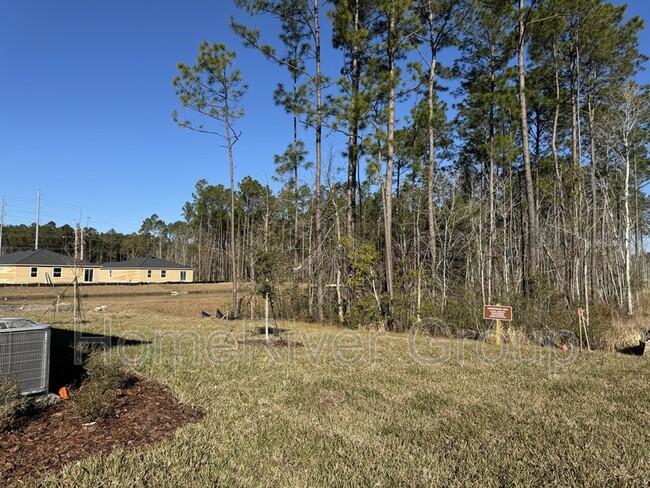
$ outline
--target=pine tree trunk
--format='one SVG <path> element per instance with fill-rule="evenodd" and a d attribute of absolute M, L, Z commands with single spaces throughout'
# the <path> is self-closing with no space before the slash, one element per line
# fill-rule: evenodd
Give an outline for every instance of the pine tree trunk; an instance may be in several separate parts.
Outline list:
<path fill-rule="evenodd" d="M 314 41 L 314 49 L 316 68 L 315 83 L 316 81 L 316 125 L 315 130 L 316 134 L 315 149 L 316 153 L 315 172 L 315 238 L 316 242 L 315 263 L 316 293 L 316 320 L 321 323 L 324 319 L 324 288 L 322 214 L 321 189 L 322 145 L 322 86 L 321 63 L 321 51 L 319 17 L 319 0 L 313 0 Z"/>
<path fill-rule="evenodd" d="M 590 140 L 591 168 L 590 174 L 591 192 L 591 209 L 590 216 L 591 231 L 590 278 L 590 295 L 593 301 L 597 293 L 597 277 L 596 273 L 597 267 L 597 252 L 598 218 L 597 207 L 598 199 L 596 173 L 597 169 L 596 150 L 595 124 L 594 117 L 594 109 L 591 96 L 588 101 L 589 124 Z"/>
<path fill-rule="evenodd" d="M 428 10 L 429 38 L 429 45 L 431 52 L 431 56 L 429 67 L 427 94 L 428 120 L 428 156 L 427 179 L 427 212 L 429 231 L 429 241 L 431 261 L 431 277 L 433 282 L 435 282 L 437 257 L 436 249 L 437 233 L 435 209 L 433 196 L 434 192 L 434 181 L 436 169 L 435 146 L 435 133 L 433 125 L 434 121 L 435 83 L 435 72 L 437 61 L 437 54 L 434 33 L 434 15 L 430 4 Z"/>
<path fill-rule="evenodd" d="M 394 19 L 392 13 L 389 20 L 388 35 L 389 39 L 388 44 L 388 58 L 389 80 L 390 85 L 388 93 L 387 120 L 386 161 L 386 172 L 384 196 L 384 222 L 385 256 L 386 288 L 388 295 L 388 304 L 387 315 L 389 328 L 392 328 L 393 298 L 394 300 L 393 279 L 393 268 L 392 221 L 392 187 L 394 156 L 394 136 L 395 114 L 395 90 L 394 85 L 396 73 L 395 72 L 395 62 L 392 50 L 392 38 L 395 26 Z"/>
<path fill-rule="evenodd" d="M 528 137 L 529 133 L 527 117 L 527 110 L 525 78 L 525 61 L 524 57 L 525 41 L 524 4 L 524 0 L 519 0 L 519 15 L 518 24 L 519 30 L 518 47 L 519 97 L 521 116 L 521 131 L 526 193 L 528 221 L 528 229 L 526 242 L 527 264 L 524 279 L 524 289 L 526 293 L 530 293 L 533 282 L 537 273 L 537 260 L 538 228 L 533 176 L 532 172 Z"/>

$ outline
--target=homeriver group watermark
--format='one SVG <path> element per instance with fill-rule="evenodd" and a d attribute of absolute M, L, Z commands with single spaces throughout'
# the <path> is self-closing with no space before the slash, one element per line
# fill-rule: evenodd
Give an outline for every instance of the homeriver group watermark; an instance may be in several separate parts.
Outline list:
<path fill-rule="evenodd" d="M 121 330 L 118 337 L 111 334 L 114 328 L 111 319 L 105 319 L 101 333 L 88 333 L 79 324 L 74 331 L 74 364 L 82 364 L 84 352 L 94 348 L 102 348 L 111 356 L 116 355 L 120 361 L 142 367 L 149 363 L 170 362 L 176 367 L 186 367 L 192 364 L 220 366 L 236 363 L 248 364 L 262 354 L 275 364 L 297 367 L 330 363 L 340 366 L 356 367 L 398 360 L 429 367 L 447 364 L 463 365 L 472 360 L 491 367 L 511 363 L 526 366 L 546 366 L 550 375 L 572 364 L 577 359 L 576 336 L 569 330 L 532 334 L 541 339 L 542 345 L 534 345 L 521 334 L 511 337 L 504 335 L 498 341 L 494 329 L 481 333 L 470 330 L 458 330 L 454 332 L 441 321 L 423 321 L 416 324 L 406 333 L 399 334 L 373 330 L 368 331 L 333 328 L 316 332 L 304 328 L 296 329 L 294 321 L 283 321 L 280 327 L 273 328 L 269 337 L 260 332 L 264 322 L 243 320 L 235 323 L 232 328 L 209 331 L 192 329 L 184 330 L 163 329 L 142 331 L 134 328 Z"/>

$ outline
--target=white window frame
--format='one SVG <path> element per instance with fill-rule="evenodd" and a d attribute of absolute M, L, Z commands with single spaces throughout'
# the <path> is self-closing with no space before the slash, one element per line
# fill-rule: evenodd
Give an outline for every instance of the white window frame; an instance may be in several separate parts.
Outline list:
<path fill-rule="evenodd" d="M 30 270 L 30 277 L 33 278 L 37 278 L 38 276 L 38 267 L 31 267 Z"/>

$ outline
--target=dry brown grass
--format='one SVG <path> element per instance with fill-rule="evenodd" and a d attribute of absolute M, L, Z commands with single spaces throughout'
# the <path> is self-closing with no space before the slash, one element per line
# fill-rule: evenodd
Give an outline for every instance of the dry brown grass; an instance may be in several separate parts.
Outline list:
<path fill-rule="evenodd" d="M 644 322 L 641 318 L 635 319 L 627 319 L 615 318 L 610 328 L 603 331 L 595 347 L 610 352 L 619 351 L 629 347 L 638 346 L 640 340 L 646 331 L 650 328 L 647 322 Z"/>
<path fill-rule="evenodd" d="M 224 312 L 230 308 L 230 283 L 205 284 L 191 283 L 193 284 L 133 285 L 97 285 L 80 287 L 83 308 L 89 319 L 105 317 L 133 317 L 137 315 L 157 315 L 183 317 L 200 317 L 202 309 L 213 314 L 218 306 Z M 73 302 L 73 288 L 42 286 L 39 287 L 0 287 L 0 305 L 23 304 L 39 304 L 45 307 L 52 306 L 51 310 L 43 316 L 43 320 L 54 319 L 53 306 L 59 294 L 62 302 L 69 303 Z M 94 312 L 96 307 L 106 307 L 103 312 Z M 66 315 L 59 315 L 58 321 Z"/>

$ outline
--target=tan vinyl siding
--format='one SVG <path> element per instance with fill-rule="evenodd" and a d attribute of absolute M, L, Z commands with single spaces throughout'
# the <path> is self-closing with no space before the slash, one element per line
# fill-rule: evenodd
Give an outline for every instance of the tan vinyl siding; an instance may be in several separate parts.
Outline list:
<path fill-rule="evenodd" d="M 166 276 L 162 279 L 160 269 L 152 269 L 151 277 L 148 277 L 148 269 L 132 268 L 105 268 L 100 270 L 98 277 L 96 281 L 104 283 L 156 283 L 181 282 L 181 272 L 185 271 L 186 277 L 185 282 L 193 282 L 193 270 L 189 269 L 182 270 L 178 269 L 166 269 Z M 112 277 L 110 272 L 112 270 Z"/>
<path fill-rule="evenodd" d="M 50 282 L 54 284 L 65 284 L 74 282 L 75 272 L 74 267 L 41 265 L 5 265 L 0 267 L 0 284 L 48 284 L 46 273 L 50 278 Z M 76 272 L 80 282 L 83 281 L 85 269 L 94 269 L 95 283 L 99 274 L 99 267 L 88 266 L 83 268 L 77 268 Z M 61 268 L 61 277 L 55 277 L 54 275 L 54 268 Z M 37 268 L 37 276 L 32 278 L 31 274 L 32 268 Z"/>
<path fill-rule="evenodd" d="M 193 282 L 194 273 L 192 269 L 165 269 L 167 275 L 161 279 L 161 269 L 152 269 L 151 278 L 146 277 L 148 269 L 132 268 L 101 268 L 97 266 L 87 266 L 77 268 L 76 272 L 80 283 L 84 283 L 86 269 L 93 269 L 93 278 L 92 283 L 146 283 Z M 27 265 L 0 265 L 0 284 L 20 285 L 25 284 L 37 284 L 48 285 L 46 274 L 48 275 L 52 284 L 69 284 L 74 281 L 75 269 L 71 266 Z M 60 277 L 54 277 L 54 268 L 60 268 L 61 272 Z M 32 268 L 37 268 L 37 276 L 32 278 L 31 273 Z M 181 275 L 184 271 L 186 280 L 181 280 Z"/>

